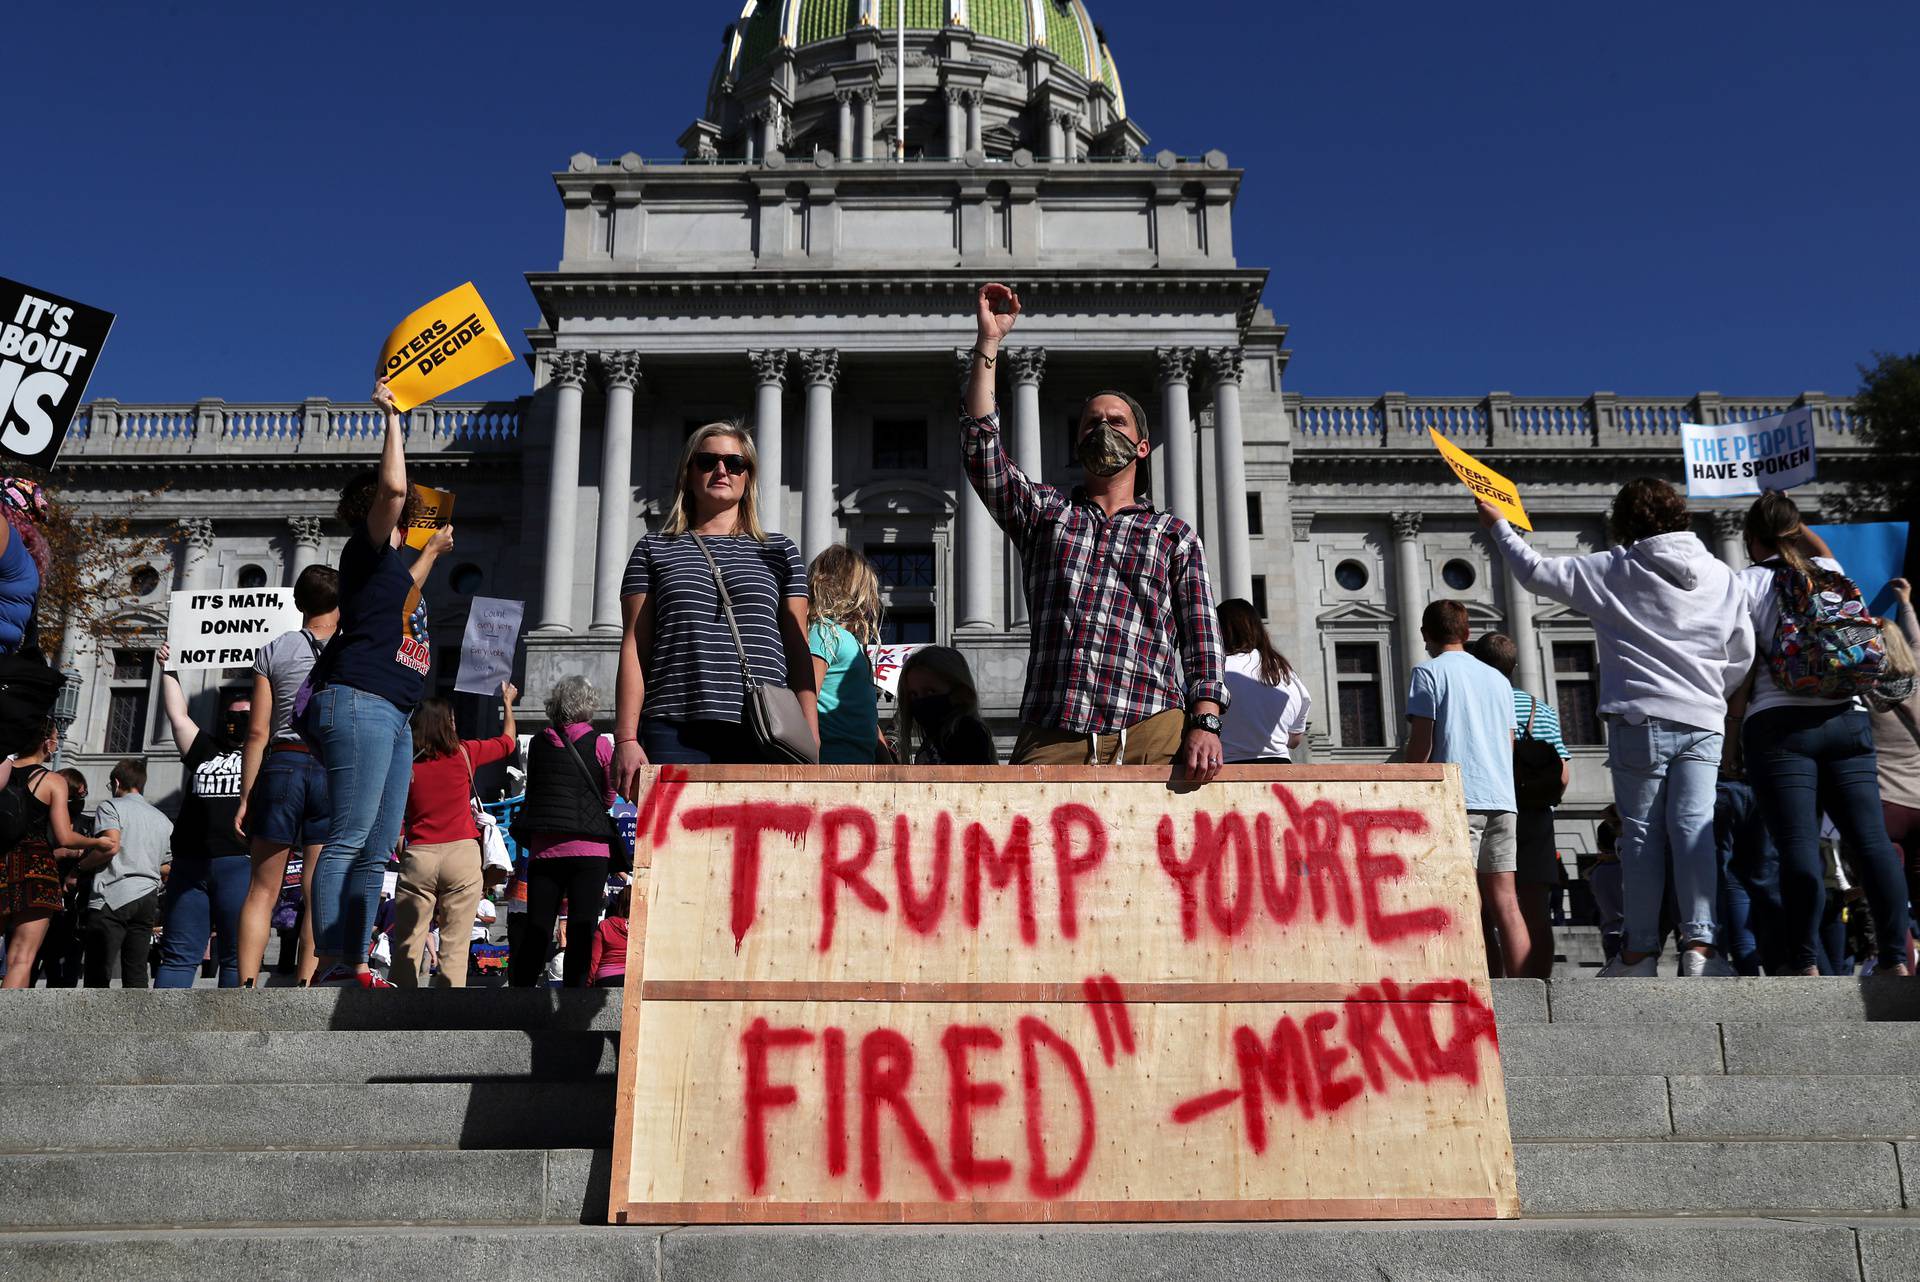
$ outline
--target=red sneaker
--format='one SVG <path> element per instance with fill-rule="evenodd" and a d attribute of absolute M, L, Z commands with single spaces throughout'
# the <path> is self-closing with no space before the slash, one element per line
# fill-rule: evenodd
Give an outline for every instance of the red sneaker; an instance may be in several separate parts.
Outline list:
<path fill-rule="evenodd" d="M 323 974 L 317 975 L 311 983 L 311 987 L 350 987 L 357 986 L 364 989 L 383 988 L 394 988 L 393 984 L 375 975 L 370 971 L 357 971 L 343 964 L 336 964 Z"/>

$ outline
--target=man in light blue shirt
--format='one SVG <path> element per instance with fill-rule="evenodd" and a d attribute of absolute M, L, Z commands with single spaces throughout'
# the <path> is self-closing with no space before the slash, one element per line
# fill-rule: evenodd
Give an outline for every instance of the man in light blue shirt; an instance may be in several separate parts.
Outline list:
<path fill-rule="evenodd" d="M 1456 763 L 1460 768 L 1482 902 L 1482 922 L 1487 941 L 1490 967 L 1499 966 L 1495 974 L 1526 976 L 1531 959 L 1530 938 L 1516 893 L 1517 815 L 1512 749 L 1516 721 L 1511 686 L 1501 675 L 1466 652 L 1469 630 L 1466 608 L 1455 600 L 1433 601 L 1423 613 L 1421 631 L 1430 659 L 1413 670 L 1408 700 L 1407 762 Z"/>

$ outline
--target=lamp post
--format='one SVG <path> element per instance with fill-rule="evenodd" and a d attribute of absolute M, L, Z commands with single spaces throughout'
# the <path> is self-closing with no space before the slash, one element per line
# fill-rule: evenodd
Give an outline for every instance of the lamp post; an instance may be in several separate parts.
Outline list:
<path fill-rule="evenodd" d="M 67 756 L 69 730 L 77 716 L 79 693 L 83 678 L 75 666 L 68 663 L 60 669 L 62 684 L 52 710 L 52 718 L 59 732 L 60 746 L 51 763 L 52 768 L 59 769 Z"/>

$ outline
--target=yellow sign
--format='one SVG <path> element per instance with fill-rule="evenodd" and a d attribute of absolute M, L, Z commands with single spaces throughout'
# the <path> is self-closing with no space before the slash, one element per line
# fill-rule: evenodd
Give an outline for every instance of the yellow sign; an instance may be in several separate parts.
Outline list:
<path fill-rule="evenodd" d="M 455 496 L 452 492 L 417 484 L 412 487 L 415 497 L 415 510 L 407 525 L 405 540 L 407 546 L 417 549 L 424 548 L 437 529 L 451 522 Z"/>
<path fill-rule="evenodd" d="M 1514 483 L 1504 476 L 1480 463 L 1430 427 L 1430 436 L 1443 457 L 1461 482 L 1479 498 L 1498 510 L 1502 516 L 1518 527 L 1530 531 L 1532 527 Z"/>
<path fill-rule="evenodd" d="M 409 315 L 386 339 L 381 352 L 381 374 L 388 379 L 398 408 L 404 412 L 513 361 L 513 353 L 471 281 L 443 295 Z"/>

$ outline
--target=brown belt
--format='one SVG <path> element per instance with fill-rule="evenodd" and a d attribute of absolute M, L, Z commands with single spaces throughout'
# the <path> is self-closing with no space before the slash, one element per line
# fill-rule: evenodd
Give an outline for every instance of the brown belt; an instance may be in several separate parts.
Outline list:
<path fill-rule="evenodd" d="M 296 752 L 304 754 L 310 754 L 310 747 L 303 742 L 291 741 L 276 741 L 270 747 L 269 752 Z"/>

